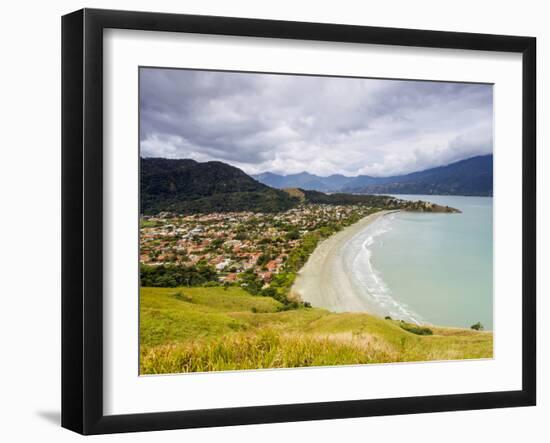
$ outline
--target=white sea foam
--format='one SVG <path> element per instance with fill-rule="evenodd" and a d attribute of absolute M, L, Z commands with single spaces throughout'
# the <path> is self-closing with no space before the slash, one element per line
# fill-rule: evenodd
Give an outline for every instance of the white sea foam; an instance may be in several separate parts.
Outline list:
<path fill-rule="evenodd" d="M 384 316 L 388 315 L 394 319 L 404 320 L 418 324 L 422 324 L 422 319 L 405 304 L 395 300 L 390 289 L 384 281 L 379 271 L 374 268 L 372 261 L 372 252 L 371 248 L 376 242 L 383 242 L 383 235 L 391 230 L 395 214 L 388 214 L 370 225 L 364 230 L 347 242 L 343 251 L 343 260 L 345 268 L 355 292 L 361 297 L 367 300 L 369 304 L 376 306 L 379 310 L 378 314 Z"/>

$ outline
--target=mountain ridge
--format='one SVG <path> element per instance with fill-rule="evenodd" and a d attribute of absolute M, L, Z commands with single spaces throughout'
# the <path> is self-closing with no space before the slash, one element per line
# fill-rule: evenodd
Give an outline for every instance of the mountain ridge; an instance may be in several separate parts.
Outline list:
<path fill-rule="evenodd" d="M 264 184 L 280 189 L 287 188 L 299 188 L 324 192 L 341 192 L 385 194 L 424 194 L 493 196 L 493 154 L 488 154 L 468 158 L 445 165 L 405 174 L 385 177 L 375 177 L 363 175 L 349 177 L 341 174 L 335 174 L 325 177 L 303 172 L 296 174 L 281 175 L 269 172 L 251 176 Z"/>

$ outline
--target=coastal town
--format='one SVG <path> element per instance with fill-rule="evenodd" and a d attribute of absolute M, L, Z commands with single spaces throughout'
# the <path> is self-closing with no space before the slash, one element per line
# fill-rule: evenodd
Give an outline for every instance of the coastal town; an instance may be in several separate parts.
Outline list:
<path fill-rule="evenodd" d="M 279 213 L 228 212 L 182 216 L 165 212 L 154 216 L 143 216 L 141 221 L 140 250 L 140 261 L 143 265 L 154 266 L 166 265 L 189 266 L 207 266 L 215 270 L 219 283 L 233 283 L 239 281 L 241 274 L 252 272 L 267 286 L 275 275 L 283 270 L 290 254 L 301 245 L 306 234 L 325 230 L 329 234 L 346 226 L 377 210 L 363 205 L 337 205 L 307 204 Z"/>

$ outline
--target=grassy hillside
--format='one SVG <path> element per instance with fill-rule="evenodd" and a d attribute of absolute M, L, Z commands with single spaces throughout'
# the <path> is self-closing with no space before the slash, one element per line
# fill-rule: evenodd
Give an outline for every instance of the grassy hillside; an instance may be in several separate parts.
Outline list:
<path fill-rule="evenodd" d="M 417 335 L 404 330 L 398 321 L 382 319 L 363 313 L 331 313 L 325 310 L 313 308 L 279 311 L 282 305 L 270 297 L 251 296 L 239 288 L 210 287 L 206 288 L 142 288 L 140 300 L 140 373 L 145 374 L 313 366 L 435 360 L 483 358 L 492 358 L 493 340 L 492 333 L 450 328 L 432 328 L 433 335 Z"/>

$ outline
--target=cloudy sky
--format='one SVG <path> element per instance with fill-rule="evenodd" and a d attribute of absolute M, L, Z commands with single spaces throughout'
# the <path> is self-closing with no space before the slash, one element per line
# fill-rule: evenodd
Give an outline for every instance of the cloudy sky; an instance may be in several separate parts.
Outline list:
<path fill-rule="evenodd" d="M 384 176 L 411 172 L 445 164 L 473 156 L 492 152 L 493 91 L 491 85 L 280 75 L 198 71 L 172 69 L 142 68 L 140 74 L 140 144 L 142 157 L 191 158 L 198 161 L 217 160 L 232 164 L 251 174 L 268 171 L 284 174 L 306 171 L 320 175 L 335 174 Z"/>

